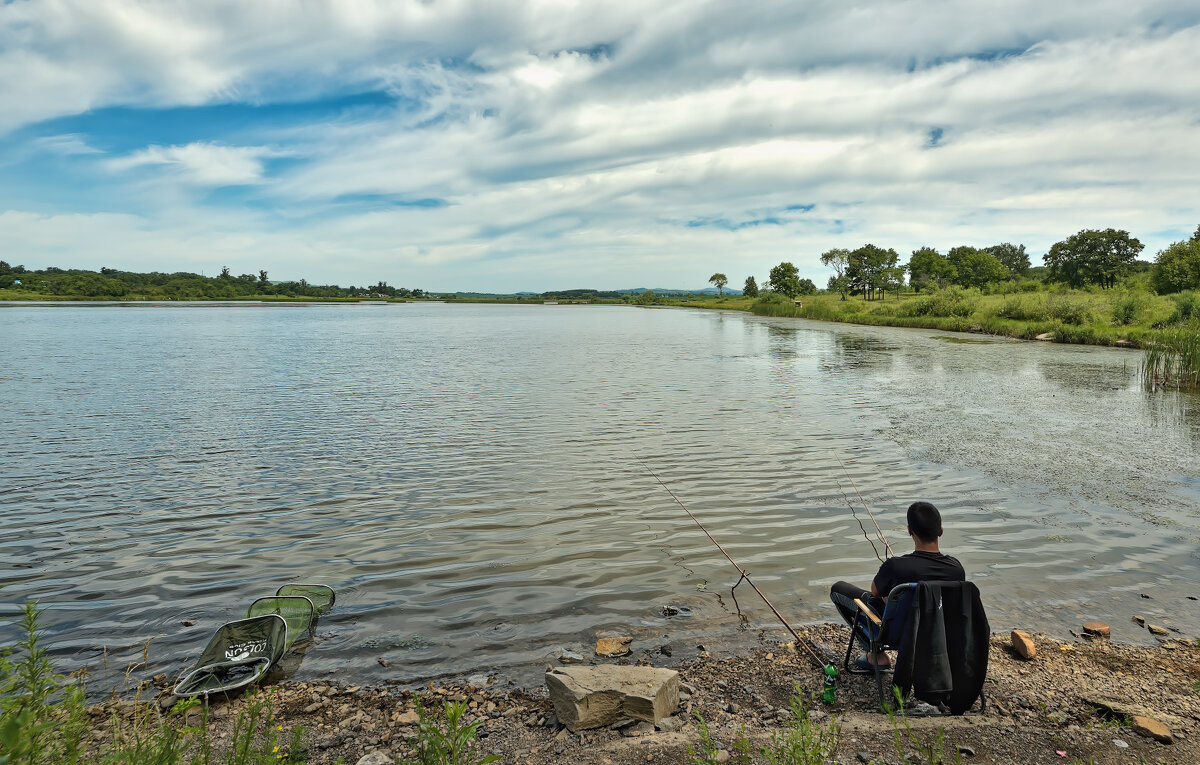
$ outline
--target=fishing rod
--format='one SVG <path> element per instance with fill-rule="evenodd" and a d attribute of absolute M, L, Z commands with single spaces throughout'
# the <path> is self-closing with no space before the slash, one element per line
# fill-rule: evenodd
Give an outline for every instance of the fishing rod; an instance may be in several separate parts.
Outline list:
<path fill-rule="evenodd" d="M 672 497 L 741 575 L 733 590 L 743 581 L 747 582 L 796 640 L 797 645 L 802 645 L 817 664 L 828 676 L 828 670 L 833 668 L 831 663 L 822 658 L 817 652 L 811 642 L 802 636 L 795 630 L 761 590 L 752 581 L 748 572 L 739 565 L 671 489 L 649 466 L 645 461 L 635 455 L 635 457 L 647 471 Z"/>
<path fill-rule="evenodd" d="M 863 498 L 853 478 L 848 471 L 839 455 L 835 453 L 833 455 L 838 462 L 844 474 L 851 484 L 862 505 L 866 510 L 875 528 L 877 536 L 884 546 L 888 557 L 895 557 L 895 554 L 890 544 L 879 525 L 872 511 Z M 879 558 L 878 552 L 876 549 L 876 557 Z M 856 513 L 854 518 L 858 521 Z M 872 548 L 875 549 L 873 541 Z M 860 521 L 860 529 L 862 525 Z M 864 535 L 866 535 L 865 528 Z"/>

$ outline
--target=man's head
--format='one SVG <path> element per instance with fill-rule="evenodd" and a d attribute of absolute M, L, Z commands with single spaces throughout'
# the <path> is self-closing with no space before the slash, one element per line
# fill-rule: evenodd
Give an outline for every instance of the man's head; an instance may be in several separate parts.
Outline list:
<path fill-rule="evenodd" d="M 908 531 L 915 537 L 917 541 L 928 544 L 935 543 L 942 534 L 942 522 L 940 514 L 936 507 L 931 503 L 921 501 L 913 503 L 908 509 L 907 514 Z"/>

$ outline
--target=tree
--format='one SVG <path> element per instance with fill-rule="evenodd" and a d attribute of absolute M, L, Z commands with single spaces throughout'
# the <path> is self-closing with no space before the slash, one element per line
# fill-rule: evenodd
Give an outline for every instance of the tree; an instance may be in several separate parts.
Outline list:
<path fill-rule="evenodd" d="M 954 269 L 946 258 L 939 253 L 935 248 L 923 247 L 913 251 L 909 262 L 906 267 L 909 273 L 910 285 L 917 290 L 935 287 L 940 288 L 945 287 L 948 282 L 952 282 L 954 277 Z"/>
<path fill-rule="evenodd" d="M 1010 243 L 1002 243 L 989 247 L 984 250 L 994 257 L 1013 275 L 1017 277 L 1027 277 L 1031 264 L 1024 245 L 1014 245 Z"/>
<path fill-rule="evenodd" d="M 769 284 L 771 289 L 794 299 L 800 291 L 800 283 L 796 266 L 790 262 L 782 262 L 771 270 L 769 276 Z"/>
<path fill-rule="evenodd" d="M 798 293 L 800 295 L 811 295 L 817 293 L 817 288 L 815 284 L 811 279 L 805 278 L 799 280 L 798 285 L 799 286 Z"/>
<path fill-rule="evenodd" d="M 634 300 L 635 303 L 642 305 L 646 305 L 655 304 L 657 301 L 657 295 L 651 290 L 646 290 L 637 296 Z"/>
<path fill-rule="evenodd" d="M 728 279 L 725 274 L 717 272 L 713 274 L 708 281 L 719 289 L 719 295 L 723 296 L 723 289 L 728 283 Z"/>
<path fill-rule="evenodd" d="M 829 280 L 829 291 L 838 291 L 842 300 L 846 300 L 846 292 L 849 286 L 849 281 L 845 278 L 849 266 L 850 250 L 836 248 L 827 251 L 820 256 L 822 264 L 835 271 L 835 276 Z"/>
<path fill-rule="evenodd" d="M 986 251 L 972 248 L 970 252 L 964 253 L 956 266 L 955 282 L 965 287 L 976 287 L 981 288 L 990 283 L 1004 280 L 1009 276 L 1009 272 L 1003 264 L 995 257 Z"/>
<path fill-rule="evenodd" d="M 1188 290 L 1200 289 L 1200 228 L 1196 234 L 1186 241 L 1175 242 L 1157 254 L 1151 276 L 1154 289 L 1160 294 L 1166 294 Z"/>
<path fill-rule="evenodd" d="M 743 294 L 748 297 L 757 297 L 759 293 L 759 289 L 754 276 L 748 276 L 745 281 L 743 289 Z"/>
<path fill-rule="evenodd" d="M 1062 241 L 1055 243 L 1044 257 L 1049 280 L 1065 282 L 1074 287 L 1079 287 L 1088 282 L 1096 283 L 1108 289 L 1114 286 L 1116 279 L 1125 274 L 1143 248 L 1142 243 L 1126 231 L 1109 228 L 1104 230 L 1083 230 Z"/>
<path fill-rule="evenodd" d="M 219 278 L 224 279 L 232 279 L 230 269 L 226 266 L 222 267 Z"/>
<path fill-rule="evenodd" d="M 887 281 L 887 270 L 896 267 L 899 255 L 892 249 L 884 249 L 868 243 L 850 253 L 846 276 L 849 280 L 850 292 L 864 292 L 868 300 L 872 299 L 874 292 L 885 288 Z"/>

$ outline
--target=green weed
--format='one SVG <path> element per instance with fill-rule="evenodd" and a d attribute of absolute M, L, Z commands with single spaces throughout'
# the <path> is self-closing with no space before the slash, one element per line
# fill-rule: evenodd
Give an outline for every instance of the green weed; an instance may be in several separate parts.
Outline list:
<path fill-rule="evenodd" d="M 939 727 L 932 742 L 924 743 L 916 735 L 904 712 L 904 703 L 898 687 L 892 689 L 897 702 L 897 711 L 893 711 L 889 704 L 888 715 L 893 727 L 895 751 L 902 761 L 913 763 L 914 759 L 906 750 L 910 748 L 915 750 L 917 754 L 916 762 L 926 765 L 961 765 L 962 759 L 957 747 L 947 747 L 944 728 Z"/>
<path fill-rule="evenodd" d="M 467 707 L 465 702 L 444 702 L 444 726 L 428 715 L 422 704 L 418 700 L 417 709 L 419 719 L 417 736 L 411 742 L 417 753 L 417 760 L 406 761 L 405 765 L 482 765 L 501 759 L 498 755 L 479 756 L 476 749 L 479 722 L 463 725 L 462 720 Z"/>
<path fill-rule="evenodd" d="M 772 734 L 770 745 L 762 747 L 761 753 L 770 765 L 821 765 L 832 757 L 837 748 L 840 736 L 840 725 L 835 719 L 824 725 L 814 722 L 811 718 L 798 684 L 789 704 L 790 715 L 783 729 Z"/>

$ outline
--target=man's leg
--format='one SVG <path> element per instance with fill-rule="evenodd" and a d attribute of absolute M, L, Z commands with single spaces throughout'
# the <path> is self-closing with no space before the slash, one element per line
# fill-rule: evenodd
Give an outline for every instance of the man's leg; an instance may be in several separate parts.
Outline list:
<path fill-rule="evenodd" d="M 857 631 L 856 622 L 859 610 L 853 599 L 859 599 L 878 612 L 883 610 L 879 600 L 860 587 L 840 580 L 832 586 L 830 596 L 832 600 L 845 622 Z M 885 651 L 877 655 L 867 651 L 867 661 L 884 666 L 890 665 L 890 660 Z M 860 637 L 860 645 L 865 645 Z"/>
<path fill-rule="evenodd" d="M 851 626 L 855 625 L 856 615 L 859 609 L 853 601 L 857 598 L 867 602 L 871 599 L 870 593 L 855 585 L 840 580 L 832 586 L 830 596 L 835 606 L 846 623 Z"/>

